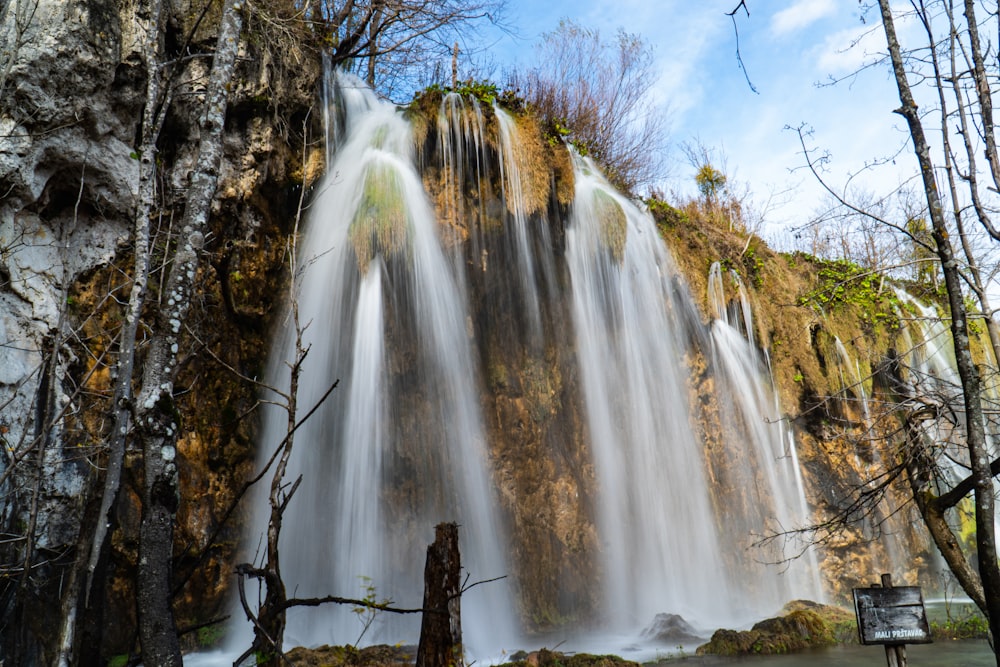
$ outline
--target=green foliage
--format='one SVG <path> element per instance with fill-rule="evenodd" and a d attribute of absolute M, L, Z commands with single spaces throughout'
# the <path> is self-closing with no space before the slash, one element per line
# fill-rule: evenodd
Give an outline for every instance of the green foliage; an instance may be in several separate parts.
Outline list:
<path fill-rule="evenodd" d="M 967 322 L 970 335 L 977 336 L 984 333 L 985 328 L 980 318 L 981 316 L 979 304 L 973 297 L 966 295 L 964 298 L 964 303 L 967 316 Z"/>
<path fill-rule="evenodd" d="M 499 90 L 497 86 L 491 82 L 487 81 L 475 81 L 470 79 L 466 81 L 458 83 L 457 87 L 451 92 L 455 92 L 463 96 L 475 98 L 484 104 L 491 106 L 497 101 L 499 94 Z"/>
<path fill-rule="evenodd" d="M 574 134 L 566 118 L 562 117 L 545 119 L 543 127 L 543 132 L 550 146 L 555 147 L 567 143 L 574 147 L 577 152 L 582 156 L 586 157 L 591 153 L 587 142 L 576 136 Z"/>
<path fill-rule="evenodd" d="M 833 311 L 841 307 L 855 307 L 863 323 L 870 326 L 885 326 L 892 331 L 899 328 L 898 310 L 900 304 L 894 290 L 883 289 L 883 277 L 859 266 L 853 262 L 844 259 L 834 260 L 812 259 L 819 265 L 818 276 L 818 288 L 800 297 L 799 304 L 811 306 L 819 312 Z"/>
<path fill-rule="evenodd" d="M 107 667 L 125 667 L 128 663 L 130 655 L 126 653 L 114 656 L 108 660 Z"/>
<path fill-rule="evenodd" d="M 362 629 L 358 637 L 351 648 L 354 649 L 368 631 L 380 611 L 379 607 L 386 607 L 392 603 L 391 599 L 378 600 L 376 587 L 373 581 L 369 576 L 359 576 L 363 595 L 361 599 L 366 605 L 356 605 L 352 607 L 352 612 L 358 617 L 359 621 L 362 625 Z"/>
<path fill-rule="evenodd" d="M 753 245 L 749 245 L 742 257 L 743 264 L 748 277 L 754 286 L 759 289 L 763 284 L 763 270 L 765 266 L 765 262 L 757 253 L 756 249 Z"/>
<path fill-rule="evenodd" d="M 950 640 L 969 639 L 988 639 L 990 631 L 988 621 L 978 610 L 969 609 L 954 619 L 950 614 L 944 622 L 932 621 L 930 625 L 931 636 L 938 640 L 946 639 Z"/>
<path fill-rule="evenodd" d="M 691 220 L 687 213 L 654 196 L 649 198 L 645 202 L 650 213 L 661 230 L 675 227 L 679 225 L 689 225 Z"/>
<path fill-rule="evenodd" d="M 591 156 L 592 151 L 589 143 L 577 133 L 575 133 L 568 120 L 564 117 L 552 118 L 543 118 L 544 123 L 542 129 L 544 135 L 549 145 L 553 147 L 559 146 L 565 144 L 569 144 L 576 150 L 578 154 L 584 157 Z"/>
<path fill-rule="evenodd" d="M 469 79 L 457 83 L 454 87 L 447 85 L 436 83 L 414 93 L 414 99 L 410 106 L 422 105 L 427 99 L 437 103 L 445 95 L 453 93 L 472 98 L 487 106 L 499 105 L 514 111 L 523 111 L 525 103 L 516 90 L 505 90 L 501 91 L 497 85 L 490 81 Z"/>
<path fill-rule="evenodd" d="M 716 169 L 710 164 L 706 162 L 698 169 L 695 178 L 696 184 L 701 195 L 708 201 L 713 202 L 717 202 L 726 189 L 727 178 L 723 173 Z"/>

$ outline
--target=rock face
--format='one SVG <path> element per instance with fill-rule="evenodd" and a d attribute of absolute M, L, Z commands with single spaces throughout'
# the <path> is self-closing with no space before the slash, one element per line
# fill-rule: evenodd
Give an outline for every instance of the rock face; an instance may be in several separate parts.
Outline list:
<path fill-rule="evenodd" d="M 59 620 L 76 601 L 60 597 L 82 561 L 100 494 L 108 424 L 110 376 L 131 266 L 131 238 L 138 186 L 137 140 L 147 84 L 140 56 L 145 7 L 130 0 L 15 0 L 0 7 L 0 299 L 0 528 L 6 536 L 0 551 L 4 575 L 0 596 L 4 628 L 0 657 L 18 665 L 52 664 L 55 649 L 69 625 Z M 318 63 L 288 67 L 302 52 L 255 45 L 245 51 L 227 120 L 226 156 L 198 296 L 188 327 L 192 351 L 182 375 L 186 392 L 198 391 L 198 401 L 183 398 L 182 480 L 199 501 L 180 507 L 177 549 L 178 612 L 183 625 L 218 615 L 230 576 L 220 563 L 233 551 L 239 530 L 233 523 L 216 533 L 252 457 L 251 422 L 241 418 L 253 403 L 253 389 L 236 382 L 212 357 L 252 376 L 260 371 L 272 297 L 282 274 L 284 242 L 300 189 L 321 162 L 319 146 L 303 159 L 302 132 L 315 132 L 315 123 L 303 125 L 316 94 Z M 140 461 L 130 453 L 106 579 L 102 613 L 85 618 L 75 631 L 94 640 L 83 664 L 134 648 L 131 572 L 134 565 Z M 165 122 L 159 146 L 159 209 L 153 227 L 158 245 L 169 238 L 172 215 L 178 211 L 194 156 L 200 96 L 196 85 L 182 84 Z M 194 34 L 189 34 L 202 7 L 184 1 L 166 4 L 162 34 L 168 59 L 184 44 L 194 52 L 211 53 L 215 18 L 209 12 Z M 186 70 L 172 69 L 179 81 L 197 81 L 207 58 L 180 59 Z M 147 302 L 155 310 L 156 286 Z"/>
<path fill-rule="evenodd" d="M 127 238 L 138 171 L 130 154 L 140 99 L 125 64 L 119 72 L 120 54 L 128 52 L 127 37 L 120 32 L 115 2 L 67 3 L 40 0 L 0 96 L 4 100 L 0 118 L 0 185 L 5 195 L 0 201 L 0 404 L 4 405 L 4 439 L 8 448 L 20 452 L 34 439 L 45 438 L 67 445 L 52 409 L 73 412 L 77 400 L 65 372 L 74 354 L 67 345 L 74 323 L 67 321 L 66 306 L 75 282 L 82 276 L 111 261 Z M 45 528 L 39 532 L 39 546 L 50 548 L 71 543 L 76 530 L 73 512 L 56 521 L 61 504 L 77 505 L 86 471 L 78 457 L 47 447 L 55 475 L 46 475 L 42 483 L 52 487 L 41 494 L 51 506 L 38 509 Z M 5 16 L 6 45 L 11 45 L 13 10 Z"/>
<path fill-rule="evenodd" d="M 91 365 L 79 343 L 81 321 L 73 315 L 80 281 L 113 260 L 127 240 L 137 176 L 136 163 L 130 156 L 141 94 L 128 63 L 132 36 L 123 31 L 115 2 L 66 3 L 40 0 L 36 3 L 7 3 L 2 26 L 3 48 L 13 50 L 0 94 L 0 284 L 0 390 L 3 455 L 0 459 L 0 519 L 5 533 L 28 541 L 4 549 L 2 562 L 18 574 L 5 581 L 2 597 L 5 615 L 21 612 L 12 622 L 16 632 L 4 633 L 5 655 L 31 656 L 31 647 L 58 628 L 58 607 L 50 602 L 18 607 L 18 589 L 45 598 L 53 591 L 45 582 L 73 557 L 100 443 L 69 424 L 88 403 L 71 368 Z M 34 7 L 29 20 L 19 32 L 19 9 Z M 23 572 L 25 565 L 33 569 L 31 578 Z"/>

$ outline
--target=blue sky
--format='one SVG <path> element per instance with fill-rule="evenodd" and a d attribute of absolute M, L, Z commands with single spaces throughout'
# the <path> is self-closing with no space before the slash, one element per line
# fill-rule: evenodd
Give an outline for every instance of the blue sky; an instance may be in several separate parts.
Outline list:
<path fill-rule="evenodd" d="M 839 187 L 867 164 L 905 150 L 893 163 L 854 181 L 872 190 L 888 190 L 914 170 L 902 119 L 891 111 L 899 105 L 888 65 L 882 64 L 851 75 L 886 50 L 877 14 L 861 17 L 858 3 L 833 0 L 747 0 L 751 15 L 737 13 L 740 53 L 756 92 L 752 91 L 736 59 L 736 40 L 731 19 L 724 14 L 737 6 L 739 0 L 508 0 L 508 17 L 519 37 L 502 37 L 491 49 L 499 60 L 530 62 L 530 55 L 541 34 L 556 27 L 564 17 L 611 37 L 618 28 L 641 35 L 654 49 L 660 77 L 654 92 L 669 109 L 674 168 L 666 185 L 671 191 L 693 193 L 693 171 L 677 146 L 694 140 L 725 155 L 728 176 L 749 186 L 758 209 L 767 209 L 764 235 L 779 242 L 788 229 L 807 221 L 821 205 L 822 195 L 814 179 L 800 169 L 804 164 L 796 133 L 783 128 L 805 124 L 813 130 L 812 145 L 830 153 L 829 178 Z M 834 85 L 818 86 L 832 77 L 843 80 Z"/>

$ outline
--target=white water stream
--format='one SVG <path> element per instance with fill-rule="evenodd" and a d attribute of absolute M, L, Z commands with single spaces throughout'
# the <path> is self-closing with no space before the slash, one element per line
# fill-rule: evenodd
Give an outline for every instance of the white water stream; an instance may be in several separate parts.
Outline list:
<path fill-rule="evenodd" d="M 411 128 L 392 106 L 377 102 L 371 92 L 354 86 L 345 78 L 337 90 L 348 102 L 345 139 L 321 185 L 299 253 L 299 316 L 308 353 L 297 399 L 303 413 L 313 406 L 336 378 L 341 383 L 318 413 L 299 430 L 287 480 L 303 479 L 285 519 L 281 543 L 284 579 L 290 595 L 364 597 L 370 583 L 378 600 L 391 597 L 398 607 L 420 607 L 423 587 L 423 556 L 437 522 L 458 521 L 464 565 L 477 581 L 506 574 L 502 533 L 496 524 L 476 383 L 463 306 L 450 264 L 439 246 L 435 218 L 413 164 Z M 462 600 L 469 645 L 489 652 L 513 634 L 513 610 L 504 586 L 484 586 Z M 398 206 L 405 219 L 405 239 L 392 257 L 378 252 L 362 273 L 348 231 L 372 205 L 372 196 L 385 198 L 378 206 Z M 301 609 L 289 614 L 287 644 L 353 643 L 359 639 L 362 616 L 348 608 L 329 606 L 320 609 Z M 362 642 L 416 641 L 420 616 L 380 614 Z M 271 371 L 279 382 L 295 352 L 289 323 L 281 339 Z M 431 442 L 411 444 L 408 421 L 419 417 L 440 426 Z M 266 451 L 285 434 L 283 413 L 267 421 L 261 445 Z M 412 364 L 411 376 L 398 377 L 391 364 Z M 400 359 L 391 341 L 407 347 L 413 359 Z"/>
<path fill-rule="evenodd" d="M 752 314 L 744 292 L 738 325 L 721 316 L 705 328 L 650 216 L 611 188 L 588 160 L 575 158 L 576 194 L 565 228 L 565 251 L 554 249 L 545 215 L 527 215 L 515 151 L 518 127 L 506 113 L 495 109 L 507 248 L 488 258 L 472 219 L 486 219 L 486 213 L 466 210 L 463 195 L 489 172 L 483 109 L 447 95 L 436 127 L 450 232 L 442 231 L 415 164 L 413 130 L 401 114 L 350 79 L 340 79 L 330 124 L 335 148 L 299 248 L 295 293 L 308 352 L 298 397 L 301 414 L 309 410 L 337 378 L 341 384 L 318 412 L 298 431 L 288 480 L 303 479 L 285 517 L 282 547 L 283 571 L 289 596 L 365 596 L 367 584 L 402 607 L 420 606 L 424 552 L 438 521 L 459 522 L 463 563 L 474 581 L 507 574 L 517 566 L 494 486 L 480 399 L 484 375 L 470 314 L 466 269 L 500 261 L 508 278 L 502 297 L 520 308 L 525 349 L 538 349 L 547 334 L 545 308 L 557 297 L 571 304 L 575 356 L 598 491 L 594 502 L 602 559 L 600 610 L 603 631 L 635 635 L 659 612 L 677 613 L 701 629 L 738 626 L 774 613 L 791 597 L 821 599 L 816 562 L 807 558 L 776 567 L 781 549 L 753 547 L 768 531 L 796 529 L 807 513 L 793 441 L 781 424 L 765 360 L 754 341 Z M 487 656 L 526 645 L 510 583 L 477 587 L 462 599 L 466 645 L 474 655 Z M 355 643 L 363 625 L 350 608 L 301 609 L 289 616 L 286 644 Z M 692 415 L 689 356 L 700 348 L 710 366 L 726 439 L 706 442 Z M 416 642 L 419 618 L 380 614 L 361 642 Z M 292 325 L 288 321 L 275 343 L 269 381 L 287 387 L 287 362 L 294 357 Z M 286 416 L 275 408 L 265 422 L 260 449 L 265 457 L 284 434 Z M 377 223 L 359 246 L 356 224 Z M 466 249 L 447 234 L 466 227 Z M 618 237 L 606 230 L 609 215 L 622 226 Z M 569 280 L 556 274 L 561 261 Z"/>

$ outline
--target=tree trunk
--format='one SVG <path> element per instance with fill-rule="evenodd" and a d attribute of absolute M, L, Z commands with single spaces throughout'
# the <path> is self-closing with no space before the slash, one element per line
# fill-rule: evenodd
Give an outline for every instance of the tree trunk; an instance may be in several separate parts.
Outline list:
<path fill-rule="evenodd" d="M 929 487 L 931 477 L 928 473 L 934 464 L 924 446 L 925 438 L 920 425 L 921 416 L 915 413 L 907 416 L 905 426 L 908 440 L 905 458 L 907 474 L 912 496 L 924 523 L 943 558 L 962 588 L 979 609 L 986 613 L 987 605 L 982 585 L 973 567 L 970 563 L 945 515 L 945 510 L 933 495 Z"/>
<path fill-rule="evenodd" d="M 242 25 L 242 0 L 226 0 L 222 10 L 221 26 L 205 96 L 205 111 L 202 117 L 198 160 L 192 173 L 178 241 L 164 293 L 165 303 L 156 316 L 141 389 L 136 400 L 136 433 L 143 452 L 144 472 L 137 586 L 140 635 L 143 663 L 159 667 L 181 666 L 182 660 L 171 604 L 171 579 L 174 523 L 180 497 L 176 448 L 178 427 L 173 397 L 182 322 L 186 318 L 211 204 L 216 189 L 222 153 L 222 136 L 229 92 Z"/>
<path fill-rule="evenodd" d="M 879 0 L 882 21 L 886 36 L 901 105 L 896 111 L 906 119 L 919 166 L 931 220 L 936 249 L 941 264 L 949 301 L 954 349 L 963 393 L 966 422 L 966 440 L 973 474 L 979 570 L 991 632 L 994 637 L 1000 637 L 1000 566 L 997 561 L 994 521 L 995 504 L 993 480 L 988 456 L 979 375 L 971 356 L 967 319 L 963 298 L 960 271 L 951 246 L 936 182 L 928 144 L 907 78 L 900 47 L 896 34 L 889 0 Z M 996 662 L 1000 666 L 1000 653 Z"/>
<path fill-rule="evenodd" d="M 436 525 L 434 542 L 428 547 L 425 568 L 422 624 L 415 667 L 464 667 L 464 659 L 461 632 L 460 605 L 461 586 L 460 573 L 461 568 L 458 541 L 458 526 L 454 523 L 444 523 Z"/>
<path fill-rule="evenodd" d="M 299 325 L 298 308 L 293 296 L 293 317 L 296 333 L 296 360 L 291 369 L 286 409 L 286 434 L 271 482 L 269 497 L 270 514 L 267 530 L 266 561 L 263 567 L 263 581 L 266 589 L 264 600 L 259 609 L 252 650 L 265 657 L 261 664 L 265 667 L 281 667 L 280 656 L 283 649 L 283 639 L 286 622 L 287 595 L 280 568 L 280 537 L 284 512 L 301 479 L 297 479 L 289 490 L 286 486 L 284 479 L 294 443 L 297 414 L 297 397 L 300 374 L 307 352 L 303 347 L 302 338 L 303 328 Z"/>
<path fill-rule="evenodd" d="M 113 530 L 114 510 L 121 485 L 127 437 L 131 419 L 136 343 L 136 337 L 144 304 L 150 264 L 150 232 L 149 219 L 154 206 L 156 173 L 156 146 L 163 117 L 161 110 L 160 20 L 163 3 L 159 0 L 150 0 L 148 11 L 148 22 L 143 56 L 147 79 L 147 85 L 141 143 L 139 147 L 139 192 L 133 227 L 133 244 L 134 250 L 132 284 L 124 323 L 119 334 L 114 390 L 111 407 L 112 419 L 107 466 L 100 508 L 90 546 L 83 603 L 85 608 L 91 609 L 90 595 L 96 584 L 99 591 L 104 587 L 94 579 L 107 555 L 107 536 Z"/>

